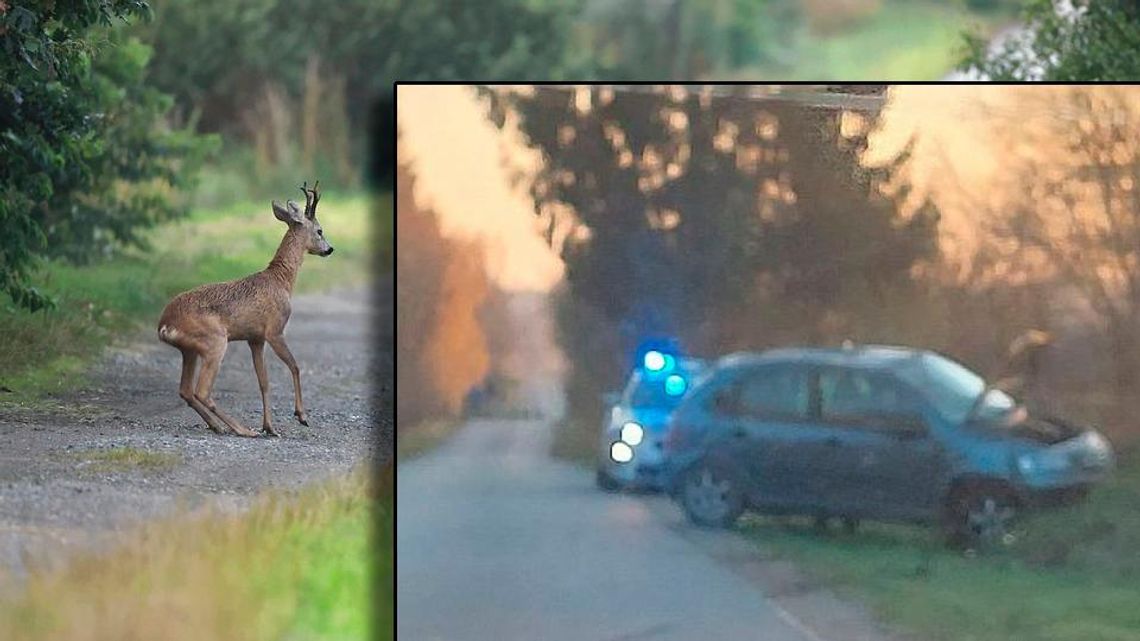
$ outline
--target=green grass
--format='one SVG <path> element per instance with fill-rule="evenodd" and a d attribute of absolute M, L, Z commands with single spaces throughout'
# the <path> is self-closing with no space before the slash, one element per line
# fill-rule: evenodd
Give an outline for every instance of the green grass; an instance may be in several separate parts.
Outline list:
<path fill-rule="evenodd" d="M 787 78 L 824 81 L 841 80 L 935 80 L 953 70 L 959 59 L 963 32 L 979 26 L 990 28 L 1003 17 L 999 14 L 972 13 L 951 3 L 922 0 L 893 0 L 884 3 L 881 9 L 838 33 L 826 36 L 814 35 L 804 29 L 799 33 L 785 63 L 753 66 L 730 73 L 728 80 L 769 80 Z"/>
<path fill-rule="evenodd" d="M 1036 515 L 1027 521 L 1024 536 L 1011 550 L 970 557 L 946 549 L 932 529 L 867 523 L 854 535 L 815 533 L 806 521 L 748 517 L 741 530 L 763 547 L 794 561 L 812 576 L 836 588 L 841 594 L 867 602 L 881 618 L 923 638 L 938 640 L 994 641 L 1012 639 L 1106 641 L 1140 640 L 1140 506 L 1140 455 L 1128 454 L 1114 478 L 1081 505 Z"/>
<path fill-rule="evenodd" d="M 240 514 L 180 515 L 125 536 L 118 548 L 108 553 L 83 556 L 55 571 L 32 571 L 25 591 L 0 603 L 0 638 L 33 641 L 52 639 L 83 639 L 89 641 L 133 639 L 262 641 L 283 639 L 311 641 L 389 638 L 392 624 L 392 500 L 390 471 L 385 471 L 378 483 L 368 485 L 361 474 L 306 489 L 297 494 L 276 493 L 262 498 L 253 508 Z M 369 637 L 372 627 L 381 634 Z"/>
<path fill-rule="evenodd" d="M 17 309 L 5 298 L 0 298 L 0 384 L 13 391 L 0 394 L 0 403 L 10 405 L 33 403 L 48 394 L 81 385 L 84 366 L 108 344 L 151 328 L 170 296 L 200 284 L 237 278 L 266 267 L 285 231 L 285 226 L 273 217 L 267 201 L 192 212 L 187 219 L 156 228 L 148 235 L 151 251 L 128 251 L 101 263 L 80 267 L 54 262 L 43 267 L 35 283 L 58 298 L 57 310 L 32 314 Z M 307 257 L 296 284 L 299 292 L 363 283 L 369 276 L 371 259 L 387 260 L 391 257 L 392 219 L 389 198 L 360 195 L 341 197 L 331 193 L 322 199 L 319 218 L 337 253 L 327 259 Z"/>
<path fill-rule="evenodd" d="M 109 449 L 98 449 L 84 450 L 71 453 L 71 457 L 86 470 L 94 472 L 121 472 L 137 470 L 147 472 L 163 471 L 172 468 L 181 462 L 181 457 L 175 453 L 150 451 L 132 447 L 117 447 Z"/>

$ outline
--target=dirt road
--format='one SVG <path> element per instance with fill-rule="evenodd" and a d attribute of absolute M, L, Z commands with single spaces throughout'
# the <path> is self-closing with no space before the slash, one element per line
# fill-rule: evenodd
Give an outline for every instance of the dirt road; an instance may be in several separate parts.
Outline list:
<path fill-rule="evenodd" d="M 100 544 L 141 519 L 157 517 L 179 506 L 192 507 L 208 504 L 240 508 L 259 490 L 274 487 L 292 488 L 349 470 L 376 454 L 386 460 L 391 450 L 392 416 L 390 402 L 373 403 L 373 394 L 388 401 L 392 382 L 392 284 L 389 276 L 374 288 L 296 296 L 286 338 L 301 367 L 303 391 L 310 427 L 301 426 L 292 416 L 292 383 L 287 368 L 267 350 L 274 424 L 284 437 L 251 439 L 213 434 L 177 394 L 180 353 L 147 334 L 129 348 L 113 350 L 93 369 L 91 389 L 62 398 L 60 412 L 0 412 L 0 569 L 21 577 L 30 558 L 50 562 L 64 558 L 73 547 Z M 231 343 L 214 391 L 218 404 L 253 429 L 260 427 L 260 398 L 247 344 Z M 138 460 L 103 459 L 102 451 L 131 447 Z M 373 346 L 390 346 L 374 355 Z"/>
<path fill-rule="evenodd" d="M 550 458 L 551 421 L 490 419 L 472 421 L 434 452 L 397 465 L 397 638 L 415 641 L 533 639 L 577 641 L 743 639 L 774 641 L 880 641 L 893 637 L 876 625 L 864 610 L 803 579 L 787 562 L 772 559 L 734 533 L 703 530 L 688 525 L 668 499 L 658 496 L 608 495 L 594 488 L 591 472 Z"/>

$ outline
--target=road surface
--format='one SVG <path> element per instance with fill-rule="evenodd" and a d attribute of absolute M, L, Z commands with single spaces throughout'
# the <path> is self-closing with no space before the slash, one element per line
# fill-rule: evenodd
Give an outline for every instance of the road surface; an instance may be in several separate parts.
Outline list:
<path fill-rule="evenodd" d="M 734 533 L 702 530 L 687 525 L 676 508 L 663 497 L 605 494 L 595 489 L 590 471 L 549 458 L 550 421 L 482 419 L 467 423 L 456 436 L 425 456 L 397 464 L 397 637 L 403 641 L 534 641 L 675 641 L 688 640 L 839 641 L 893 639 L 863 611 L 803 579 L 788 563 L 772 559 Z"/>

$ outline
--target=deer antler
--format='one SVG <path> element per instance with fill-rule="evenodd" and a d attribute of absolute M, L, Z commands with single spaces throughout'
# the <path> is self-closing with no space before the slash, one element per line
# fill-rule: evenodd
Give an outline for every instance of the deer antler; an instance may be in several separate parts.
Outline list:
<path fill-rule="evenodd" d="M 307 182 L 306 180 L 300 188 L 305 194 L 306 198 L 305 217 L 312 219 L 315 215 L 315 210 L 320 198 L 319 189 L 319 180 L 317 180 L 312 189 L 307 189 Z"/>

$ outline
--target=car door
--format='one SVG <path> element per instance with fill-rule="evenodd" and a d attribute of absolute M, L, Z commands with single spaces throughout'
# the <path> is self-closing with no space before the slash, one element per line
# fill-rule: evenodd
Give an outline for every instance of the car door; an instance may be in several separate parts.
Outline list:
<path fill-rule="evenodd" d="M 815 479 L 804 464 L 804 453 L 813 446 L 813 434 L 810 423 L 810 369 L 798 365 L 780 364 L 752 368 L 743 373 L 731 390 L 731 396 L 722 410 L 726 415 L 737 458 L 751 485 L 753 503 L 773 507 L 795 507 L 810 499 L 815 493 Z"/>
<path fill-rule="evenodd" d="M 943 450 L 929 432 L 929 409 L 915 392 L 886 372 L 837 367 L 821 369 L 819 376 L 819 422 L 836 431 L 835 446 L 828 455 L 830 472 L 825 475 L 828 491 L 836 510 L 856 515 L 875 515 L 887 518 L 907 518 L 927 516 L 937 504 L 946 479 L 947 464 Z"/>

